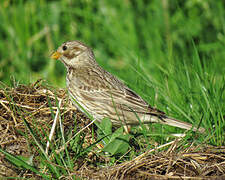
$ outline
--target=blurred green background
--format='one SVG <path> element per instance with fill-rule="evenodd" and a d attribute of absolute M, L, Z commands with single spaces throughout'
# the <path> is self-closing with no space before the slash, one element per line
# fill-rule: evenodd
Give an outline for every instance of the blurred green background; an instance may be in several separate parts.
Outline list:
<path fill-rule="evenodd" d="M 93 48 L 98 62 L 108 70 L 125 80 L 132 83 L 131 76 L 136 75 L 128 65 L 132 65 L 135 68 L 142 65 L 146 71 L 154 77 L 159 78 L 162 69 L 176 68 L 173 61 L 185 61 L 186 65 L 191 67 L 194 51 L 193 44 L 195 45 L 200 57 L 201 61 L 213 61 L 217 70 L 218 75 L 223 75 L 225 71 L 225 53 L 224 49 L 225 41 L 225 1 L 199 0 L 190 0 L 186 1 L 176 0 L 115 0 L 111 1 L 103 0 L 78 0 L 74 1 L 70 0 L 59 1 L 41 0 L 20 0 L 16 1 L 10 0 L 2 0 L 0 6 L 0 80 L 8 84 L 10 83 L 10 79 L 14 78 L 21 83 L 26 83 L 33 82 L 40 78 L 46 79 L 52 83 L 61 87 L 65 87 L 65 69 L 61 63 L 49 59 L 50 54 L 62 43 L 68 40 L 79 40 L 84 42 Z"/>
<path fill-rule="evenodd" d="M 41 78 L 56 87 L 65 87 L 65 79 L 66 71 L 62 63 L 50 59 L 51 53 L 64 42 L 70 40 L 80 40 L 93 48 L 97 61 L 104 68 L 122 79 L 152 105 L 157 107 L 176 118 L 190 122 L 196 125 L 202 120 L 202 126 L 208 129 L 215 129 L 215 134 L 211 130 L 209 139 L 213 143 L 219 145 L 225 144 L 224 136 L 225 126 L 224 120 L 225 104 L 225 29 L 225 1 L 215 0 L 124 0 L 115 0 L 111 1 L 103 0 L 65 0 L 61 1 L 45 0 L 1 0 L 0 5 L 0 81 L 11 86 L 13 82 L 26 83 L 32 83 Z"/>

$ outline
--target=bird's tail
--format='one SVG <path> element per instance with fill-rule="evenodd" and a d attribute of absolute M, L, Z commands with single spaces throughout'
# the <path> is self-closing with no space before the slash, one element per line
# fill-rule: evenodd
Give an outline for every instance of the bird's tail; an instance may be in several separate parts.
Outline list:
<path fill-rule="evenodd" d="M 170 125 L 171 126 L 178 127 L 184 129 L 190 130 L 197 131 L 201 133 L 205 132 L 205 129 L 201 127 L 198 128 L 194 127 L 192 126 L 194 125 L 184 122 L 183 122 L 179 120 L 167 117 L 163 118 L 162 118 L 160 122 L 162 124 Z"/>

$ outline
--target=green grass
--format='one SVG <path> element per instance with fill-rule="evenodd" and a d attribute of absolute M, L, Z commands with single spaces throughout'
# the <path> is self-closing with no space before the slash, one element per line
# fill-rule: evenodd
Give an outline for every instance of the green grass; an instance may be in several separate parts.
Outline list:
<path fill-rule="evenodd" d="M 207 134 L 197 137 L 192 134 L 187 135 L 186 141 L 195 141 L 199 143 L 207 143 L 218 146 L 225 145 L 224 133 L 225 129 L 225 57 L 225 10 L 223 1 L 199 1 L 191 0 L 183 2 L 178 0 L 170 1 L 165 0 L 159 1 L 123 1 L 119 0 L 109 1 L 100 0 L 96 1 L 49 1 L 45 0 L 33 1 L 15 1 L 5 0 L 0 2 L 0 41 L 0 80 L 7 84 L 11 84 L 12 79 L 27 84 L 41 78 L 57 87 L 65 87 L 65 69 L 62 63 L 49 59 L 50 54 L 63 42 L 70 40 L 81 40 L 93 48 L 96 58 L 100 65 L 126 82 L 128 86 L 134 90 L 152 105 L 167 113 L 171 116 L 198 126 L 199 124 L 206 129 Z M 150 135 L 162 143 L 166 142 L 166 136 L 173 132 L 182 132 L 181 130 L 158 125 L 152 125 L 149 130 L 142 129 L 146 142 Z"/>

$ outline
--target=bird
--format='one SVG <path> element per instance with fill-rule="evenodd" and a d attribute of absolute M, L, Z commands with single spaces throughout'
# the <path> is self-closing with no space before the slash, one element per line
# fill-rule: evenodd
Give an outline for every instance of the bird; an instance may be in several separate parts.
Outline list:
<path fill-rule="evenodd" d="M 60 60 L 65 66 L 67 70 L 66 80 L 66 84 L 69 96 L 75 106 L 81 111 L 92 116 L 96 120 L 100 122 L 105 118 L 109 118 L 111 121 L 113 126 L 117 127 L 143 124 L 154 123 L 158 123 L 195 131 L 202 132 L 206 131 L 203 127 L 195 128 L 192 124 L 169 117 L 164 112 L 152 107 L 145 100 L 116 77 L 104 69 L 97 63 L 93 50 L 83 43 L 77 40 L 68 41 L 59 46 L 56 51 L 52 53 L 51 58 L 56 60 Z"/>

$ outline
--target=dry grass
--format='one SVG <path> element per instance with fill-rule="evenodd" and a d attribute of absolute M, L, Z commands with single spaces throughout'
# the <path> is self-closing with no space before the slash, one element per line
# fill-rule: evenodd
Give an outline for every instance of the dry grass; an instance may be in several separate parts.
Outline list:
<path fill-rule="evenodd" d="M 63 123 L 65 132 L 69 129 L 74 126 L 74 120 L 76 115 L 77 123 L 77 127 L 81 128 L 84 127 L 90 123 L 90 121 L 86 119 L 84 115 L 77 111 L 77 109 L 72 106 L 66 97 L 67 93 L 62 89 L 56 91 L 50 87 L 44 86 L 39 81 L 33 84 L 27 86 L 23 85 L 20 85 L 14 88 L 6 87 L 0 89 L 0 134 L 1 132 L 0 141 L 0 147 L 10 153 L 27 157 L 31 155 L 38 155 L 35 147 L 33 147 L 32 139 L 27 130 L 24 123 L 23 119 L 27 120 L 33 129 L 35 129 L 43 138 L 45 132 L 50 132 L 53 121 L 52 113 L 55 114 L 57 110 L 57 101 L 61 101 L 59 100 L 62 99 L 62 104 L 60 108 L 61 114 L 63 117 Z M 13 167 L 14 166 L 4 160 L 3 154 L 0 154 L 0 176 L 17 176 L 19 171 Z M 91 128 L 87 128 L 84 130 L 86 134 L 91 134 Z M 40 140 L 43 142 L 47 143 L 47 138 Z M 87 140 L 88 142 L 88 135 Z"/>
<path fill-rule="evenodd" d="M 176 148 L 177 143 L 173 143 L 169 150 L 165 152 L 159 152 L 155 154 L 150 154 L 146 153 L 137 157 L 133 160 L 108 168 L 103 168 L 96 171 L 95 169 L 90 170 L 85 168 L 79 174 L 84 177 L 87 177 L 91 179 L 212 179 L 216 178 L 221 179 L 225 179 L 225 147 L 218 148 L 207 146 L 201 148 L 201 150 L 196 151 L 196 147 L 191 147 L 185 150 L 181 151 L 177 153 Z"/>
<path fill-rule="evenodd" d="M 13 88 L 5 86 L 0 89 L 0 144 L 1 148 L 15 155 L 27 156 L 28 157 L 32 154 L 36 156 L 38 155 L 37 149 L 31 141 L 32 140 L 24 124 L 24 118 L 28 121 L 32 128 L 38 130 L 40 134 L 44 134 L 43 130 L 49 133 L 53 119 L 51 114 L 57 112 L 57 101 L 62 100 L 62 104 L 60 108 L 61 114 L 64 118 L 63 123 L 66 132 L 68 127 L 74 127 L 74 118 L 76 115 L 78 127 L 81 129 L 90 123 L 90 121 L 73 107 L 68 100 L 66 90 L 54 90 L 54 88 L 45 86 L 40 82 L 36 82 L 35 84 L 27 85 L 20 85 Z M 196 147 L 191 144 L 189 148 L 177 151 L 178 142 L 176 141 L 169 145 L 169 149 L 167 151 L 159 152 L 156 149 L 153 153 L 147 152 L 130 161 L 125 162 L 121 164 L 117 164 L 111 167 L 100 168 L 95 166 L 96 158 L 89 158 L 89 162 L 87 164 L 83 159 L 80 166 L 75 168 L 73 174 L 90 179 L 210 179 L 214 178 L 219 179 L 225 179 L 225 147 L 216 147 L 206 146 Z M 0 176 L 7 177 L 11 176 L 18 177 L 33 177 L 37 179 L 39 178 L 35 175 L 28 171 L 21 171 L 13 165 L 6 161 L 4 155 L 0 153 Z M 92 130 L 90 127 L 84 130 L 87 135 L 86 140 L 87 143 L 91 141 L 90 135 Z M 41 141 L 47 142 L 47 138 Z"/>

